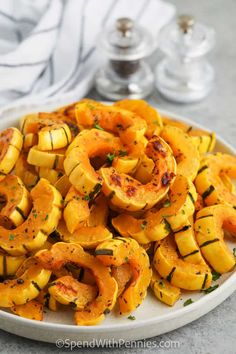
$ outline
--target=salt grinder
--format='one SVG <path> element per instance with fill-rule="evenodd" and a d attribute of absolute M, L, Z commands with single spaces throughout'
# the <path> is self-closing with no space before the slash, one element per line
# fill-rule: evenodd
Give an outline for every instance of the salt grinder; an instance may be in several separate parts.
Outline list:
<path fill-rule="evenodd" d="M 212 66 L 206 59 L 206 54 L 213 48 L 215 41 L 215 34 L 214 30 L 201 23 L 195 21 L 192 16 L 182 15 L 162 29 L 159 38 L 159 45 L 161 50 L 165 55 L 164 59 L 157 65 L 156 72 L 156 86 L 162 95 L 169 99 L 177 102 L 188 103 L 200 100 L 204 98 L 209 93 L 213 86 L 214 78 L 214 70 Z"/>
<path fill-rule="evenodd" d="M 154 40 L 147 30 L 136 24 L 129 18 L 119 18 L 116 22 L 114 26 L 106 31 L 101 33 L 98 38 L 98 47 L 103 53 L 106 59 L 106 64 L 97 73 L 95 79 L 96 90 L 104 97 L 112 100 L 116 100 L 126 98 L 132 98 L 134 99 L 143 98 L 149 95 L 153 89 L 154 83 L 154 76 L 149 66 L 144 60 L 154 49 Z"/>

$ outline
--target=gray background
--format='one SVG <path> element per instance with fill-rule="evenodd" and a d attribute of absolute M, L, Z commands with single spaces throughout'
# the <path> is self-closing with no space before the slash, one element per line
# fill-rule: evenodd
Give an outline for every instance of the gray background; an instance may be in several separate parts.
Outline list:
<path fill-rule="evenodd" d="M 236 138 L 236 121 L 235 117 L 236 109 L 236 40 L 235 36 L 236 24 L 236 0 L 168 0 L 175 4 L 179 13 L 188 13 L 192 14 L 201 21 L 214 27 L 217 32 L 217 46 L 211 57 L 216 70 L 216 77 L 215 88 L 208 98 L 197 104 L 185 105 L 174 104 L 166 101 L 155 92 L 150 99 L 150 102 L 162 108 L 184 115 L 205 125 L 214 130 L 230 143 L 236 147 L 235 136 Z M 236 353 L 236 293 L 235 293 L 217 308 L 198 320 L 180 329 L 153 339 L 156 340 L 167 340 L 180 341 L 180 347 L 176 349 L 112 349 L 113 353 L 125 353 L 129 352 L 136 353 L 176 353 L 187 354 L 191 353 L 202 354 L 221 354 L 224 352 L 228 354 Z M 62 353 L 67 351 L 58 349 L 52 344 L 42 343 L 21 338 L 0 330 L 0 353 L 46 353 L 57 352 Z M 110 349 L 104 349 L 90 349 L 91 352 L 102 353 L 106 353 Z M 93 90 L 90 94 L 91 97 L 99 98 Z M 90 351 L 85 349 L 79 351 L 81 352 Z M 155 63 L 155 57 L 152 62 Z"/>

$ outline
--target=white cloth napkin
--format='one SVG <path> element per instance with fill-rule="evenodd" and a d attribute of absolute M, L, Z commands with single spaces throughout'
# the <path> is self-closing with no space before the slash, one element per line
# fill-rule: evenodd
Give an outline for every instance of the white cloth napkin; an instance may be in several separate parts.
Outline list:
<path fill-rule="evenodd" d="M 36 102 L 47 99 L 51 100 L 58 98 L 62 93 L 66 93 L 71 101 L 85 96 L 91 86 L 94 74 L 101 62 L 101 53 L 96 51 L 96 38 L 99 32 L 108 26 L 113 25 L 115 20 L 120 17 L 130 17 L 148 29 L 156 38 L 160 28 L 172 18 L 176 9 L 170 4 L 162 0 L 33 0 L 8 0 L 0 2 L 0 105 L 10 105 L 14 102 L 22 103 L 32 101 Z"/>

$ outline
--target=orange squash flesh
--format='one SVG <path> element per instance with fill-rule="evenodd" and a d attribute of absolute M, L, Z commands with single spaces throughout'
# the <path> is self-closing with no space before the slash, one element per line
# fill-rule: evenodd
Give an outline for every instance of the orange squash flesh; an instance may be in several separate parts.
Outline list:
<path fill-rule="evenodd" d="M 106 106 L 99 103 L 90 101 L 89 103 L 87 102 L 78 103 L 75 108 L 76 115 L 76 119 L 79 126 L 81 125 L 85 128 L 90 128 L 98 126 L 105 130 L 119 135 L 124 144 L 131 144 L 135 141 L 138 141 L 140 137 L 142 137 L 146 131 L 147 125 L 145 121 L 137 115 L 127 110 L 122 109 L 118 107 L 110 106 Z"/>
<path fill-rule="evenodd" d="M 97 258 L 85 252 L 81 246 L 77 244 L 71 244 L 59 242 L 54 245 L 53 246 L 50 251 L 40 251 L 37 256 L 41 263 L 48 269 L 55 270 L 59 269 L 68 262 L 80 266 L 91 269 L 97 283 L 99 293 L 97 297 L 86 306 L 84 310 L 77 310 L 75 313 L 75 321 L 77 325 L 94 325 L 99 323 L 105 318 L 105 314 L 109 313 L 114 306 L 116 301 L 118 287 L 116 281 L 111 275 L 108 267 L 104 266 Z"/>
<path fill-rule="evenodd" d="M 16 305 L 12 307 L 11 306 L 11 311 L 18 316 L 33 320 L 42 321 L 43 319 L 43 305 L 37 301 L 36 300 L 32 300 L 22 305 Z"/>
<path fill-rule="evenodd" d="M 0 225 L 4 226 L 4 221 L 8 221 L 10 223 L 14 226 L 20 225 L 27 217 L 31 207 L 31 203 L 29 193 L 25 187 L 20 179 L 16 176 L 8 175 L 0 182 L 0 196 L 4 196 L 6 202 L 5 206 L 1 209 L 0 214 Z"/>
<path fill-rule="evenodd" d="M 142 118 L 147 122 L 148 126 L 146 134 L 149 138 L 151 138 L 154 132 L 158 129 L 159 133 L 160 132 L 163 126 L 162 120 L 160 115 L 156 109 L 149 105 L 146 101 L 142 100 L 128 99 L 123 99 L 125 100 L 118 101 L 114 103 L 114 106 L 130 111 L 136 114 Z"/>
<path fill-rule="evenodd" d="M 39 248 L 43 245 L 50 233 L 54 230 L 57 225 L 61 215 L 61 197 L 58 191 L 52 186 L 51 186 L 47 180 L 41 179 L 31 192 L 32 201 L 33 207 L 26 221 L 13 230 L 8 230 L 1 226 L 0 227 L 0 244 L 2 249 L 12 255 L 20 255 L 25 254 L 31 250 Z"/>
<path fill-rule="evenodd" d="M 149 209 L 165 196 L 174 180 L 176 169 L 176 163 L 171 150 L 164 140 L 157 136 L 155 136 L 151 139 L 150 139 L 146 148 L 146 155 L 154 160 L 155 165 L 151 181 L 145 185 L 142 184 L 133 178 L 125 174 L 119 174 L 114 168 L 101 168 L 101 174 L 104 181 L 102 189 L 104 194 L 109 198 L 112 204 L 123 209 L 131 211 L 141 210 L 145 210 Z"/>
<path fill-rule="evenodd" d="M 51 295 L 60 303 L 66 305 L 72 304 L 74 308 L 79 309 L 84 309 L 88 303 L 92 301 L 96 298 L 97 294 L 97 287 L 92 285 L 84 284 L 73 278 L 72 276 L 68 275 L 57 279 L 51 283 L 48 290 Z"/>
<path fill-rule="evenodd" d="M 120 313 L 123 314 L 128 313 L 136 309 L 146 296 L 147 289 L 150 282 L 152 273 L 148 256 L 144 249 L 138 245 L 136 241 L 132 239 L 125 239 L 116 237 L 118 238 L 101 243 L 96 249 L 95 256 L 106 266 L 114 266 L 119 267 L 125 263 L 129 263 L 132 273 L 132 277 L 129 285 L 118 298 Z"/>
<path fill-rule="evenodd" d="M 224 174 L 231 178 L 236 178 L 236 157 L 227 154 L 219 153 L 215 154 L 217 155 L 208 155 L 202 162 L 197 176 L 195 180 L 196 189 L 201 195 L 206 205 L 223 204 L 228 204 L 236 208 L 236 196 L 232 193 L 224 182 L 221 178 L 221 175 Z"/>
<path fill-rule="evenodd" d="M 112 233 L 106 227 L 102 225 L 87 227 L 88 226 L 83 226 L 76 230 L 72 233 L 69 232 L 64 222 L 61 220 L 58 225 L 56 229 L 56 233 L 60 238 L 63 242 L 74 243 L 76 243 L 82 246 L 83 248 L 90 249 L 96 248 L 97 245 L 102 242 L 108 240 L 112 238 Z"/>
<path fill-rule="evenodd" d="M 127 285 L 132 278 L 132 270 L 128 262 L 117 267 L 113 267 L 111 273 L 117 282 L 118 286 L 118 296 L 120 296 L 124 291 Z"/>

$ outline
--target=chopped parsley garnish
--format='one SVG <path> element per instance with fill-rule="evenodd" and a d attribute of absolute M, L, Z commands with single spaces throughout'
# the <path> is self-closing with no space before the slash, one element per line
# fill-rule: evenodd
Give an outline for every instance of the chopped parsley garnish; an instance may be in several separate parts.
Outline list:
<path fill-rule="evenodd" d="M 106 157 L 107 162 L 111 165 L 115 157 L 115 154 L 108 153 Z"/>
<path fill-rule="evenodd" d="M 162 282 L 164 281 L 159 281 L 159 283 L 160 287 L 164 288 L 165 286 L 166 285 Z"/>
<path fill-rule="evenodd" d="M 184 307 L 189 305 L 193 303 L 194 301 L 190 298 L 186 300 L 183 305 Z"/>
<path fill-rule="evenodd" d="M 208 294 L 217 289 L 219 286 L 218 284 L 215 285 L 210 287 L 204 290 L 203 290 L 205 294 Z"/>
<path fill-rule="evenodd" d="M 88 201 L 90 200 L 90 196 L 89 195 L 85 195 L 82 199 Z"/>
<path fill-rule="evenodd" d="M 48 220 L 49 215 L 47 214 L 46 213 L 45 220 L 45 221 Z"/>
<path fill-rule="evenodd" d="M 126 256 L 124 259 L 125 262 L 128 262 L 129 260 L 130 259 Z"/>
<path fill-rule="evenodd" d="M 9 240 L 12 240 L 10 241 L 14 240 L 14 234 L 10 234 L 9 236 Z"/>
<path fill-rule="evenodd" d="M 95 129 L 102 130 L 103 132 L 104 129 L 97 123 L 95 123 L 94 126 Z"/>
<path fill-rule="evenodd" d="M 122 157 L 129 155 L 127 154 L 129 153 L 125 150 L 119 150 L 119 156 Z"/>
<path fill-rule="evenodd" d="M 164 206 L 165 208 L 171 206 L 171 204 L 170 200 L 165 200 L 163 204 L 163 208 Z"/>
<path fill-rule="evenodd" d="M 126 318 L 133 321 L 134 320 L 136 320 L 136 317 L 131 315 L 130 315 Z"/>
<path fill-rule="evenodd" d="M 33 213 L 34 218 L 36 219 L 38 215 L 36 214 L 38 213 Z"/>
<path fill-rule="evenodd" d="M 233 254 L 235 258 L 236 256 L 236 248 L 233 248 Z"/>
<path fill-rule="evenodd" d="M 212 280 L 215 281 L 219 279 L 221 275 L 221 274 L 215 271 L 212 271 Z"/>
<path fill-rule="evenodd" d="M 144 230 L 145 229 L 147 225 L 147 221 L 144 220 L 141 225 L 141 229 Z"/>

